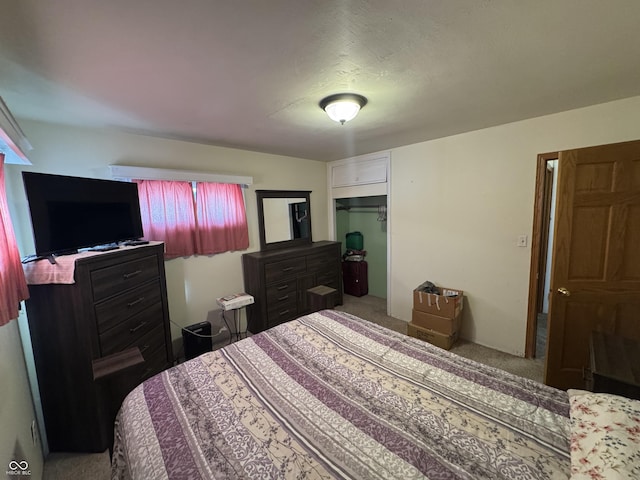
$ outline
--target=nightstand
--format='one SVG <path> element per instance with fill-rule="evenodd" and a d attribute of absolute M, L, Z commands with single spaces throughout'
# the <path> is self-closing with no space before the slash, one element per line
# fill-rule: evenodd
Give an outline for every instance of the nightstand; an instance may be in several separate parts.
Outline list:
<path fill-rule="evenodd" d="M 223 314 L 227 311 L 232 310 L 234 314 L 234 331 L 230 332 L 231 338 L 234 333 L 237 341 L 242 338 L 242 334 L 247 334 L 247 330 L 241 331 L 241 315 L 240 311 L 248 305 L 254 304 L 254 297 L 243 292 L 240 293 L 234 294 L 223 297 L 217 298 L 217 304 L 222 308 L 222 317 L 226 324 L 226 319 Z"/>
<path fill-rule="evenodd" d="M 640 400 L 640 342 L 616 335 L 595 331 L 591 334 L 590 347 L 591 385 L 587 385 L 592 392 L 610 393 Z"/>

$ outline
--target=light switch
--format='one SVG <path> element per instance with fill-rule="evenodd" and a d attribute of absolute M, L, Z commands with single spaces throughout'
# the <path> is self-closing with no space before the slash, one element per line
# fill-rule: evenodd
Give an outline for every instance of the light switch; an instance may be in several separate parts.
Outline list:
<path fill-rule="evenodd" d="M 527 235 L 519 235 L 517 241 L 517 246 L 520 247 L 526 247 L 527 245 L 527 239 L 528 241 Z"/>

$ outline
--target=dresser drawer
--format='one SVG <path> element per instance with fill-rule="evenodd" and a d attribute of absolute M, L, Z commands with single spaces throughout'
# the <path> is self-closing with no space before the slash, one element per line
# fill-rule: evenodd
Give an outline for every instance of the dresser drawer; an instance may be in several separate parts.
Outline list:
<path fill-rule="evenodd" d="M 146 361 L 150 359 L 155 351 L 161 348 L 164 350 L 165 340 L 165 333 L 163 324 L 157 326 L 127 347 L 137 346 Z"/>
<path fill-rule="evenodd" d="M 91 279 L 93 294 L 93 299 L 97 302 L 159 276 L 158 265 L 158 261 L 156 256 L 148 256 L 146 257 L 91 271 Z"/>
<path fill-rule="evenodd" d="M 323 270 L 327 270 L 328 265 L 337 266 L 337 257 L 334 252 L 328 251 L 306 256 L 306 263 L 307 271 L 311 273 L 316 272 Z"/>
<path fill-rule="evenodd" d="M 267 304 L 270 305 L 281 302 L 286 302 L 293 298 L 294 299 L 296 298 L 297 288 L 297 283 L 295 279 L 287 282 L 282 282 L 278 284 L 271 285 L 266 288 L 266 294 Z"/>
<path fill-rule="evenodd" d="M 334 289 L 339 290 L 340 288 L 340 280 L 339 273 L 335 269 L 331 269 L 320 272 L 316 274 L 316 285 L 325 285 Z"/>
<path fill-rule="evenodd" d="M 304 261 L 300 258 L 293 258 L 277 262 L 267 263 L 264 266 L 266 284 L 274 283 L 295 276 L 299 273 L 303 273 L 307 270 Z"/>
<path fill-rule="evenodd" d="M 268 324 L 271 326 L 276 325 L 297 316 L 298 311 L 297 298 L 297 283 L 295 278 L 290 281 L 272 285 L 266 288 Z"/>
<path fill-rule="evenodd" d="M 143 286 L 128 290 L 122 294 L 95 305 L 95 310 L 98 327 L 98 332 L 101 334 L 128 318 L 145 310 L 154 304 L 160 302 L 161 297 L 161 293 L 159 281 L 157 280 Z"/>
<path fill-rule="evenodd" d="M 145 358 L 145 363 L 142 371 L 138 380 L 141 382 L 162 371 L 170 365 L 167 360 L 166 350 L 163 346 L 149 353 Z"/>
<path fill-rule="evenodd" d="M 144 311 L 131 317 L 112 328 L 99 335 L 99 339 L 101 354 L 103 356 L 120 351 L 129 346 L 134 345 L 145 335 L 163 322 L 163 314 L 162 303 L 159 302 L 151 306 Z"/>
<path fill-rule="evenodd" d="M 273 305 L 268 305 L 267 313 L 268 323 L 267 321 L 269 327 L 277 325 L 286 321 L 294 319 L 298 316 L 297 300 L 295 296 L 285 302 L 279 302 Z"/>

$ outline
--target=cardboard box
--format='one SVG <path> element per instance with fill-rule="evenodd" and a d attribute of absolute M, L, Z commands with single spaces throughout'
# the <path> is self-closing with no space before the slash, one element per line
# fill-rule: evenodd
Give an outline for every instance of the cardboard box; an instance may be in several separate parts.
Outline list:
<path fill-rule="evenodd" d="M 457 332 L 451 335 L 447 335 L 417 326 L 410 322 L 407 326 L 408 335 L 432 344 L 441 348 L 448 350 L 454 345 L 458 338 L 459 333 Z"/>
<path fill-rule="evenodd" d="M 415 290 L 413 292 L 413 308 L 416 310 L 438 316 L 453 319 L 463 310 L 463 291 L 449 288 L 438 287 L 440 294 L 433 294 Z"/>
<path fill-rule="evenodd" d="M 417 326 L 428 329 L 447 335 L 452 335 L 460 330 L 461 322 L 461 312 L 458 313 L 453 319 L 423 312 L 414 309 L 412 312 L 412 323 Z"/>

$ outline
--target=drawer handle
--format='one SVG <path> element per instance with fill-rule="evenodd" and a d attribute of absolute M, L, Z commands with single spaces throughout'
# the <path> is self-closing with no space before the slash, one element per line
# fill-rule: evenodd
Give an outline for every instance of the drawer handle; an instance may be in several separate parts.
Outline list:
<path fill-rule="evenodd" d="M 123 278 L 125 279 L 129 279 L 138 275 L 142 273 L 142 270 L 136 270 L 136 271 L 128 273 L 123 274 Z"/>
<path fill-rule="evenodd" d="M 147 322 L 146 321 L 142 321 L 142 322 L 135 327 L 134 327 L 130 329 L 130 333 L 134 333 L 140 329 L 141 328 L 145 326 Z"/>
<path fill-rule="evenodd" d="M 279 315 L 282 316 L 287 314 L 291 311 L 288 309 L 287 310 L 281 311 Z"/>
<path fill-rule="evenodd" d="M 149 345 L 147 345 L 149 344 L 145 345 L 141 348 L 140 349 L 140 353 L 142 354 L 147 350 L 149 349 Z"/>
<path fill-rule="evenodd" d="M 283 272 L 288 272 L 294 269 L 294 267 L 285 267 L 287 268 L 283 268 L 282 271 Z"/>
<path fill-rule="evenodd" d="M 289 284 L 277 287 L 278 292 L 279 291 L 287 289 L 289 286 L 287 285 Z"/>
<path fill-rule="evenodd" d="M 288 293 L 287 295 L 282 296 L 277 299 L 279 301 L 287 300 L 289 297 Z"/>
<path fill-rule="evenodd" d="M 141 297 L 127 304 L 127 307 L 130 308 L 144 301 L 145 299 L 145 297 Z"/>

